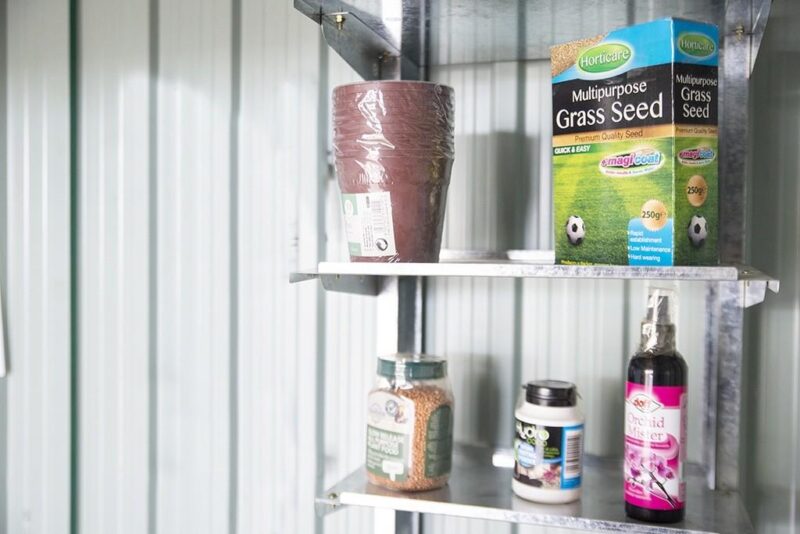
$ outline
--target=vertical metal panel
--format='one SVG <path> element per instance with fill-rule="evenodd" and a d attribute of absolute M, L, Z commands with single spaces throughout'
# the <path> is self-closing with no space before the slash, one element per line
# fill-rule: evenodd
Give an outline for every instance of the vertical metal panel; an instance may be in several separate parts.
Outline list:
<path fill-rule="evenodd" d="M 7 379 L 7 398 L 6 411 L 8 467 L 4 493 L 8 508 L 7 532 L 19 533 L 65 534 L 69 531 L 70 513 L 70 205 L 70 141 L 68 1 L 43 1 L 39 2 L 9 2 L 7 15 L 8 49 L 6 229 L 6 316 L 11 373 Z"/>
<path fill-rule="evenodd" d="M 148 4 L 147 0 L 112 2 L 89 0 L 81 2 L 80 69 L 80 146 L 79 211 L 79 394 L 80 423 L 78 444 L 79 526 L 81 533 L 141 533 L 148 528 L 148 452 L 149 341 L 148 316 L 149 211 L 148 36 Z"/>
<path fill-rule="evenodd" d="M 518 127 L 516 90 L 524 90 L 513 64 L 434 69 L 433 79 L 452 85 L 456 91 L 456 157 L 449 192 L 443 246 L 451 248 L 498 249 L 510 247 L 514 220 L 505 218 L 503 205 L 515 196 L 516 176 L 525 173 L 525 169 L 511 168 L 507 160 L 514 154 L 502 154 L 509 144 L 520 150 Z M 507 280 L 452 279 L 431 281 L 429 285 L 428 350 L 451 359 L 450 372 L 459 406 L 456 412 L 456 432 L 458 439 L 494 443 L 506 441 L 500 436 L 511 434 L 510 418 L 488 418 L 499 423 L 497 428 L 482 428 L 478 411 L 487 410 L 497 413 L 509 412 L 514 404 L 506 387 L 512 379 L 515 339 L 514 303 L 515 283 Z"/>
<path fill-rule="evenodd" d="M 376 369 L 376 303 L 374 298 L 332 293 L 327 293 L 326 298 L 325 353 L 326 357 L 325 440 L 325 483 L 327 487 L 345 476 L 364 463 L 366 418 L 365 400 L 374 380 Z M 327 259 L 346 259 L 348 255 L 342 219 L 338 185 L 331 179 L 326 194 Z M 327 517 L 325 521 L 325 534 L 365 532 L 371 531 L 372 512 L 364 509 L 352 508 Z M 330 71 L 328 95 L 334 86 L 359 80 L 357 74 L 339 57 L 332 53 L 330 60 Z"/>
<path fill-rule="evenodd" d="M 578 385 L 587 422 L 585 451 L 592 454 L 612 455 L 620 452 L 622 420 L 619 416 L 623 408 L 622 387 L 624 380 L 623 369 L 629 350 L 624 339 L 625 317 L 624 282 L 607 282 L 562 280 L 558 281 L 526 281 L 523 317 L 523 380 L 552 378 L 572 381 Z"/>
<path fill-rule="evenodd" d="M 450 248 L 483 249 L 491 250 L 521 247 L 523 220 L 518 205 L 521 183 L 527 189 L 527 159 L 521 157 L 527 148 L 524 115 L 525 78 L 514 63 L 432 69 L 432 79 L 452 85 L 456 92 L 456 157 L 449 191 L 443 246 Z M 449 370 L 456 400 L 455 431 L 456 440 L 506 446 L 511 435 L 513 416 L 515 371 L 518 367 L 520 341 L 519 318 L 515 315 L 521 294 L 521 283 L 507 280 L 471 279 L 431 280 L 429 284 L 427 323 L 427 351 L 449 358 Z M 426 518 L 427 527 L 458 531 L 460 522 L 451 519 Z M 495 531 L 509 531 L 509 525 L 488 525 Z M 477 523 L 469 528 L 478 533 L 481 525 Z"/>
<path fill-rule="evenodd" d="M 7 196 L 8 191 L 7 158 L 7 79 L 6 65 L 7 55 L 7 9 L 6 0 L 0 0 L 0 215 L 0 252 L 0 319 L 0 326 L 3 330 L 2 343 L 2 351 L 3 365 L 7 372 L 7 335 L 6 328 L 8 324 L 5 318 L 7 311 L 8 280 L 7 275 L 7 215 L 8 211 Z M 8 531 L 8 512 L 6 495 L 8 490 L 7 479 L 8 466 L 7 391 L 6 380 L 0 380 L 0 529 Z"/>
<path fill-rule="evenodd" d="M 158 395 L 157 450 L 157 527 L 159 532 L 224 533 L 229 527 L 230 457 L 230 303 L 230 175 L 231 7 L 230 2 L 177 1 L 160 2 L 159 23 L 158 137 L 157 194 L 158 357 L 157 378 Z"/>
<path fill-rule="evenodd" d="M 523 150 L 527 153 L 528 183 L 528 202 L 523 205 L 525 226 L 524 247 L 534 249 L 553 249 L 553 243 L 551 158 L 552 114 L 552 101 L 551 74 L 549 61 L 536 61 L 525 64 L 525 121 L 526 138 Z"/>
<path fill-rule="evenodd" d="M 800 3 L 784 0 L 778 0 L 772 3 L 769 21 L 751 80 L 752 153 L 752 212 L 749 227 L 750 257 L 759 267 L 781 279 L 781 292 L 748 313 L 745 383 L 744 412 L 742 434 L 745 438 L 743 487 L 747 504 L 758 532 L 770 534 L 796 533 L 800 527 L 800 459 L 797 452 L 800 445 L 800 217 L 797 210 L 800 200 L 797 177 L 800 170 L 800 93 L 800 71 L 796 68 L 800 57 Z"/>
<path fill-rule="evenodd" d="M 313 285 L 288 285 L 289 271 L 298 264 L 310 265 L 317 261 L 318 227 L 318 129 L 319 120 L 318 95 L 324 74 L 320 70 L 320 45 L 318 29 L 292 8 L 291 4 L 245 0 L 242 5 L 242 69 L 239 168 L 239 340 L 239 479 L 238 532 L 315 532 L 314 506 L 316 466 L 315 450 L 327 439 L 316 426 L 316 383 L 319 289 Z M 326 426 L 334 431 L 337 423 L 329 418 Z"/>
<path fill-rule="evenodd" d="M 704 423 L 703 418 L 705 399 L 705 335 L 706 317 L 709 312 L 706 306 L 705 293 L 705 284 L 701 283 L 682 282 L 677 284 L 680 309 L 676 323 L 678 349 L 684 357 L 689 368 L 688 385 L 688 435 L 687 456 L 690 462 L 702 463 L 703 457 L 703 448 L 714 444 L 704 443 Z M 638 308 L 631 307 L 632 317 L 640 320 L 645 312 L 641 300 Z"/>

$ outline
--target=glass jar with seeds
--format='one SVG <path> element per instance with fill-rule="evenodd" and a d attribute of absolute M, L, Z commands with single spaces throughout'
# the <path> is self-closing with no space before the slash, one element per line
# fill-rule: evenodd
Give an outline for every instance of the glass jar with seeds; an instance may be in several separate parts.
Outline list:
<path fill-rule="evenodd" d="M 375 388 L 368 394 L 368 413 L 366 466 L 368 478 L 371 483 L 395 490 L 420 491 L 441 487 L 447 483 L 452 463 L 453 398 L 445 360 L 434 356 L 415 354 L 397 354 L 379 358 Z"/>

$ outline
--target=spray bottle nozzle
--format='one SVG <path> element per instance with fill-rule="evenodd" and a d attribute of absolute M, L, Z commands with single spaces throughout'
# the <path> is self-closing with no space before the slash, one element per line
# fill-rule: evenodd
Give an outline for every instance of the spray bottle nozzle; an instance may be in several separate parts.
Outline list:
<path fill-rule="evenodd" d="M 649 295 L 647 313 L 645 321 L 657 324 L 672 324 L 672 305 L 674 301 L 672 290 L 661 288 L 652 288 Z"/>
<path fill-rule="evenodd" d="M 670 347 L 674 348 L 675 327 L 673 323 L 675 317 L 674 308 L 676 301 L 675 291 L 661 287 L 651 287 L 648 295 L 646 316 L 642 322 L 641 351 L 648 352 L 665 349 Z"/>

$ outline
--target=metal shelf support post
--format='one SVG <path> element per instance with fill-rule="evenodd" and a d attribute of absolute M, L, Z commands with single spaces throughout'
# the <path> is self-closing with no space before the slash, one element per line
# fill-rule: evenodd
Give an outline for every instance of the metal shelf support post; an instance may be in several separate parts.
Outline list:
<path fill-rule="evenodd" d="M 709 489 L 739 490 L 739 463 L 742 387 L 743 339 L 744 312 L 742 302 L 745 297 L 742 284 L 734 282 L 709 283 L 706 296 L 706 311 L 707 315 L 705 339 L 706 353 L 704 416 L 704 461 Z"/>
<path fill-rule="evenodd" d="M 377 354 L 382 355 L 400 352 L 420 353 L 424 351 L 424 279 L 420 277 L 387 277 L 382 279 L 380 291 L 377 297 Z M 422 519 L 420 513 L 398 511 L 387 509 L 375 509 L 374 514 L 374 534 L 422 534 Z"/>

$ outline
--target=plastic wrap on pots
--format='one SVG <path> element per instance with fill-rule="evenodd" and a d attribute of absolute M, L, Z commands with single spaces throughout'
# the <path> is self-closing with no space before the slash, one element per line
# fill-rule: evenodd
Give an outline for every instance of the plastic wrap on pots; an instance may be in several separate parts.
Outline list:
<path fill-rule="evenodd" d="M 454 101 L 452 88 L 428 82 L 382 81 L 351 84 L 338 87 L 333 92 L 333 121 L 335 166 L 340 188 L 349 252 L 352 261 L 395 262 L 438 262 L 447 193 L 454 156 Z"/>

